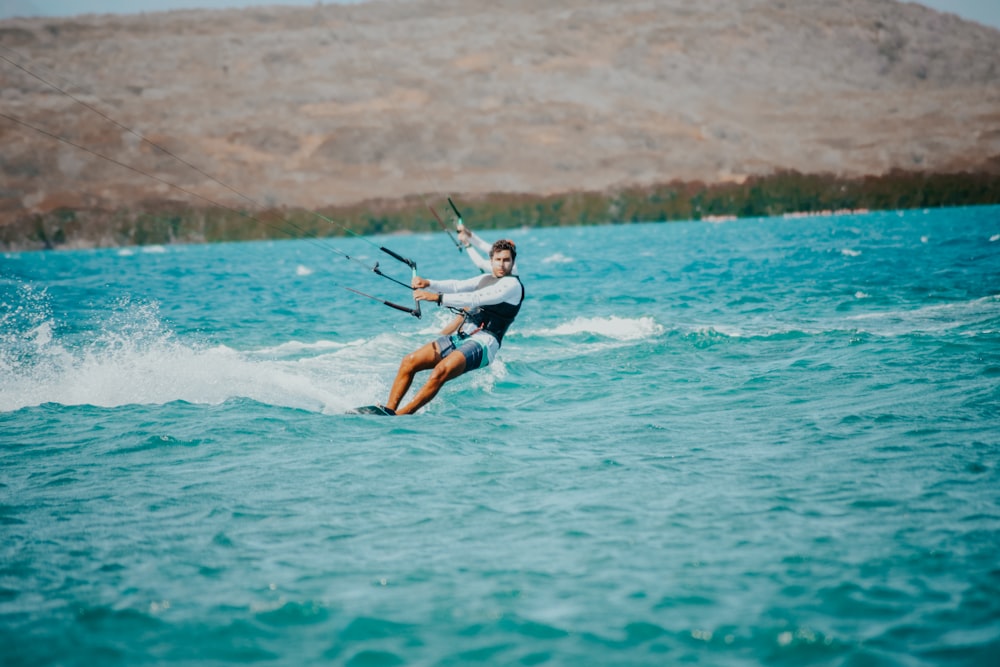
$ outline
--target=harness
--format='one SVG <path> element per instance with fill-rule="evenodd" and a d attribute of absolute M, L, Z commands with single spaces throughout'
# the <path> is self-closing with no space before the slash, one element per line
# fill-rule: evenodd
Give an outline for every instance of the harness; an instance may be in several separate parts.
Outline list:
<path fill-rule="evenodd" d="M 498 343 L 502 342 L 503 336 L 518 314 L 525 295 L 524 287 L 518 276 L 509 276 L 517 280 L 521 288 L 521 296 L 517 304 L 504 303 L 481 306 L 468 311 L 461 311 L 464 317 L 463 328 L 467 322 L 477 326 L 474 330 L 466 332 L 460 328 L 459 333 L 460 338 L 466 338 L 480 331 L 486 331 L 495 337 Z M 483 276 L 476 288 L 481 289 L 500 280 L 493 275 Z"/>

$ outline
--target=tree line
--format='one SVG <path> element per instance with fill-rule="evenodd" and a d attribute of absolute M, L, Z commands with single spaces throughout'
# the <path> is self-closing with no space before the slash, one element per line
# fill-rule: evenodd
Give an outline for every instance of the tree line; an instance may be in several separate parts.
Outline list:
<path fill-rule="evenodd" d="M 567 226 L 711 219 L 718 217 L 763 217 L 795 213 L 866 209 L 881 210 L 1000 204 L 1000 174 L 985 172 L 943 174 L 896 170 L 882 175 L 852 178 L 787 171 L 748 178 L 741 182 L 713 183 L 677 180 L 656 185 L 628 187 L 612 191 L 579 191 L 548 195 L 502 193 L 457 197 L 466 221 L 476 229 L 501 229 L 528 226 Z M 278 208 L 261 211 L 190 207 L 174 200 L 146 201 L 130 208 L 111 211 L 58 209 L 45 214 L 32 214 L 0 228 L 0 247 L 11 250 L 191 243 L 336 236 L 346 234 L 345 228 L 362 235 L 435 231 L 441 228 L 426 202 L 443 197 L 414 195 L 398 199 L 381 199 L 313 211 L 291 208 Z"/>

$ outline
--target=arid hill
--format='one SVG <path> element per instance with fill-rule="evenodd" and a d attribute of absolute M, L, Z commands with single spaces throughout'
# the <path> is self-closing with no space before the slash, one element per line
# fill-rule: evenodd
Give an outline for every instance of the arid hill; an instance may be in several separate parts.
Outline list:
<path fill-rule="evenodd" d="M 850 176 L 884 173 L 893 168 L 945 172 L 1000 169 L 1000 32 L 916 5 L 884 0 L 556 0 L 376 0 L 358 5 L 153 13 L 139 15 L 0 20 L 0 224 L 60 208 L 109 210 L 166 198 L 204 208 L 205 202 L 168 186 L 165 181 L 220 202 L 241 203 L 239 196 L 208 178 L 205 173 L 258 202 L 312 208 L 426 192 L 478 193 L 601 190 L 674 180 L 729 181 L 785 169 Z M 128 130 L 133 130 L 186 160 L 192 167 L 161 153 Z M 52 135 L 137 168 L 133 172 Z"/>

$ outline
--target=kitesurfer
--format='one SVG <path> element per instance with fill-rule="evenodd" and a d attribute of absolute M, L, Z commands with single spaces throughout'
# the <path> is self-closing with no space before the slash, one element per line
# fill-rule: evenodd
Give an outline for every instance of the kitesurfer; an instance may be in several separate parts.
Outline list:
<path fill-rule="evenodd" d="M 516 256 L 516 248 L 513 240 L 501 239 L 492 244 L 490 251 L 490 274 L 463 280 L 430 280 L 417 276 L 412 279 L 415 300 L 434 302 L 457 310 L 461 313 L 441 331 L 442 336 L 403 357 L 384 409 L 391 414 L 411 414 L 430 402 L 446 382 L 468 371 L 485 367 L 493 361 L 500 347 L 504 334 L 519 312 L 524 296 L 524 289 L 520 279 L 512 274 Z M 399 404 L 409 389 L 416 374 L 425 370 L 432 371 L 427 381 L 410 402 L 400 408 Z"/>

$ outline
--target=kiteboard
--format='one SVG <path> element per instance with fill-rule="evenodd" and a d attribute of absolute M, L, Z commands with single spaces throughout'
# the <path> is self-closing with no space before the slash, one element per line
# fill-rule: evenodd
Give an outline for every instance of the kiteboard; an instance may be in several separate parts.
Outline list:
<path fill-rule="evenodd" d="M 395 412 L 381 405 L 370 405 L 368 406 L 361 406 L 349 411 L 349 414 L 375 415 L 382 416 L 395 416 Z"/>

